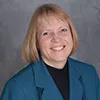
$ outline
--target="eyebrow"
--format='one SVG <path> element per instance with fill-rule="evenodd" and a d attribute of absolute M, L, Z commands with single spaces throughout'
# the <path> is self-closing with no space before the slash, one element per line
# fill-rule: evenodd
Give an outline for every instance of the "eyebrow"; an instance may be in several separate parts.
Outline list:
<path fill-rule="evenodd" d="M 68 28 L 64 26 L 60 26 L 60 27 L 57 28 L 59 29 L 64 28 Z M 43 31 L 52 31 L 50 29 L 46 29 Z"/>

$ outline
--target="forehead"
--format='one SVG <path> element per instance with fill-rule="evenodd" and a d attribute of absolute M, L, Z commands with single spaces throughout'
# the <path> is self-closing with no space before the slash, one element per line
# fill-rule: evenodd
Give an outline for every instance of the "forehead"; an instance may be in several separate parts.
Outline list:
<path fill-rule="evenodd" d="M 59 27 L 64 26 L 68 26 L 68 24 L 67 20 L 59 18 L 60 17 L 49 16 L 51 17 L 42 18 L 38 25 L 39 25 L 38 28 L 40 30 L 44 30 L 42 29 L 53 27 L 57 27 L 58 26 Z"/>

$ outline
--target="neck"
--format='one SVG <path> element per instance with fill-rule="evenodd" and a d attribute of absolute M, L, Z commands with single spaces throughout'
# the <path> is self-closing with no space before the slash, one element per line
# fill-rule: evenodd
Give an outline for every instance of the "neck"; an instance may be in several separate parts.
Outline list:
<path fill-rule="evenodd" d="M 64 68 L 65 65 L 67 61 L 67 59 L 64 61 L 51 61 L 51 62 L 43 59 L 43 60 L 46 64 L 55 68 L 60 69 Z"/>

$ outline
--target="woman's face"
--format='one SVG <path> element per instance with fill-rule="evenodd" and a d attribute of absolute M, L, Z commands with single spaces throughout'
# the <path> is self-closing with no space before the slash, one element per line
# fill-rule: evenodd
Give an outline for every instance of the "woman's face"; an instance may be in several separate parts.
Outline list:
<path fill-rule="evenodd" d="M 38 34 L 38 47 L 43 60 L 48 64 L 51 65 L 53 65 L 53 63 L 62 63 L 66 62 L 67 58 L 69 55 L 73 47 L 73 42 L 70 29 L 68 24 L 65 20 L 65 22 L 60 20 L 55 19 L 57 18 L 54 18 L 50 19 L 50 22 L 46 22 L 46 20 L 44 20 L 40 26 L 41 26 L 40 29 L 39 33 Z"/>

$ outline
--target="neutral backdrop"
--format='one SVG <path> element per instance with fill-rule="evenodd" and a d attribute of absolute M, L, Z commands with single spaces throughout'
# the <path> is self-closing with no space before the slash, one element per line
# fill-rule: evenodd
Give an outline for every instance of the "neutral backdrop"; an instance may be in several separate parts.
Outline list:
<path fill-rule="evenodd" d="M 79 60 L 89 63 L 93 64 L 97 70 L 99 76 L 100 78 L 100 0 L 0 0 L 0 94 L 2 90 L 6 81 L 12 76 L 27 65 L 23 62 L 21 58 L 21 47 L 25 37 L 28 27 L 31 17 L 36 7 L 42 4 L 47 3 L 55 3 L 59 5 L 64 8 L 71 18 L 75 26 L 79 36 L 79 40 L 80 42 L 79 47 L 77 51 L 72 57 Z"/>

